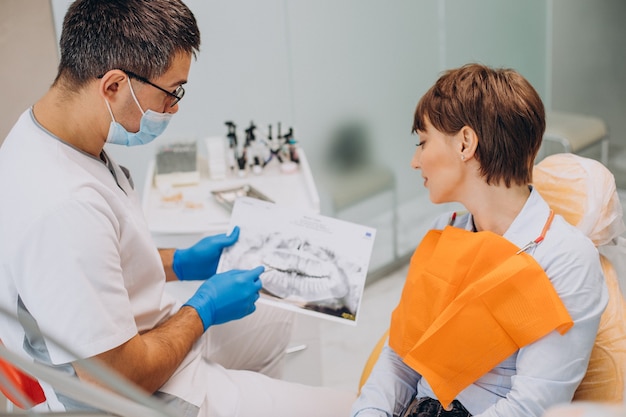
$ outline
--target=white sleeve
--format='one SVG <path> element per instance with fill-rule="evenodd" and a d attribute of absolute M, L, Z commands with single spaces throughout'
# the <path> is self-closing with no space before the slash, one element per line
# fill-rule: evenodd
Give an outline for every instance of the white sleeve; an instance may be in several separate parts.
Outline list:
<path fill-rule="evenodd" d="M 399 356 L 386 343 L 367 381 L 362 388 L 359 396 L 353 406 L 350 416 L 357 417 L 374 416 L 389 417 L 400 414 L 416 394 L 417 383 L 421 376 L 405 364 Z"/>

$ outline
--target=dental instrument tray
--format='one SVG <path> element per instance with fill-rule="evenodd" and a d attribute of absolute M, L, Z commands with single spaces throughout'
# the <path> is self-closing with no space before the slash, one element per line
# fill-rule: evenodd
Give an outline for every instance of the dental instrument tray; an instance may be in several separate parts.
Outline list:
<path fill-rule="evenodd" d="M 218 203 L 231 212 L 235 201 L 238 197 L 249 197 L 273 203 L 275 202 L 255 188 L 248 184 L 245 184 L 240 186 L 232 188 L 217 190 L 212 190 L 211 192 Z"/>

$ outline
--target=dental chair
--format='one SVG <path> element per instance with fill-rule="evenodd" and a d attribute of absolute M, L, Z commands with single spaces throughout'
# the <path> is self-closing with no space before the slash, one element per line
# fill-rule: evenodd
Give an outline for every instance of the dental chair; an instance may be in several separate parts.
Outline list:
<path fill-rule="evenodd" d="M 557 154 L 548 157 L 535 166 L 532 183 L 552 208 L 588 236 L 599 249 L 606 245 L 614 245 L 625 230 L 622 215 L 622 209 L 616 189 L 615 179 L 608 169 L 598 161 L 570 154 Z M 599 255 L 609 294 L 608 304 L 602 316 L 598 332 L 586 374 L 574 395 L 573 402 L 584 402 L 623 403 L 625 398 L 626 354 L 626 303 L 621 291 L 618 276 L 612 261 L 605 256 Z"/>
<path fill-rule="evenodd" d="M 10 363 L 0 358 L 0 392 L 13 404 L 22 409 L 29 409 L 37 405 L 46 401 L 45 395 L 39 383 L 32 377 Z"/>
<path fill-rule="evenodd" d="M 622 217 L 622 209 L 616 189 L 614 177 L 604 165 L 595 160 L 567 153 L 552 155 L 542 160 L 535 168 L 533 174 L 533 185 L 556 213 L 562 215 L 567 221 L 581 230 L 599 247 L 616 244 L 620 235 L 626 230 Z M 588 407 L 587 403 L 612 404 L 624 404 L 626 384 L 624 380 L 626 373 L 626 303 L 621 291 L 617 273 L 608 257 L 599 255 L 609 293 L 609 301 L 606 309 L 602 316 L 597 336 L 585 377 L 575 393 L 572 404 L 581 404 L 581 407 Z M 365 364 L 359 383 L 359 391 L 365 383 L 388 337 L 388 330 L 378 341 Z"/>
<path fill-rule="evenodd" d="M 0 410 L 0 416 L 23 416 L 104 417 L 116 416 L 121 417 L 175 417 L 173 411 L 164 403 L 140 390 L 129 382 L 94 361 L 84 360 L 80 363 L 101 386 L 84 382 L 57 369 L 27 359 L 6 348 L 0 341 L 0 392 L 10 401 L 5 410 Z M 94 410 L 84 411 L 64 411 L 57 406 L 48 404 L 40 380 L 46 382 L 56 391 L 72 399 L 90 406 Z M 13 412 L 13 404 L 21 409 Z"/>

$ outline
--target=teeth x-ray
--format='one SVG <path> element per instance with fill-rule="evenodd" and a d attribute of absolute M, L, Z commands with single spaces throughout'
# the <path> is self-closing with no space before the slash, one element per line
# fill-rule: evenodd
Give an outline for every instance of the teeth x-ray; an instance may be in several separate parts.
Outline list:
<path fill-rule="evenodd" d="M 261 275 L 264 292 L 271 297 L 283 300 L 290 305 L 307 310 L 355 321 L 362 293 L 374 237 L 374 229 L 320 216 L 304 215 L 272 204 L 251 199 L 239 199 L 235 206 L 231 223 L 240 227 L 240 236 L 237 243 L 223 252 L 219 270 L 248 269 L 261 265 L 267 270 Z"/>

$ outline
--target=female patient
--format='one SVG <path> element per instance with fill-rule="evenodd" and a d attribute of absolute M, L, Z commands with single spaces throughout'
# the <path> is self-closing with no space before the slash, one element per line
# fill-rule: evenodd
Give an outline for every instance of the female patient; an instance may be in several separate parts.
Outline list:
<path fill-rule="evenodd" d="M 554 212 L 531 185 L 533 164 L 546 126 L 542 101 L 528 81 L 514 71 L 471 64 L 446 72 L 422 98 L 415 111 L 413 129 L 420 139 L 410 166 L 420 169 L 432 203 L 460 202 L 468 211 L 440 216 L 413 254 L 400 302 L 392 314 L 389 339 L 352 409 L 352 416 L 482 416 L 522 417 L 539 416 L 551 405 L 570 401 L 585 373 L 601 315 L 607 303 L 607 294 L 596 249 L 590 240 Z"/>

